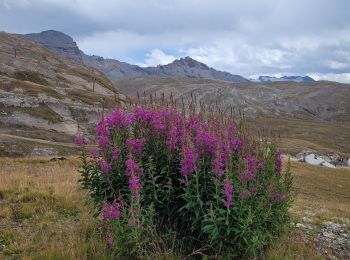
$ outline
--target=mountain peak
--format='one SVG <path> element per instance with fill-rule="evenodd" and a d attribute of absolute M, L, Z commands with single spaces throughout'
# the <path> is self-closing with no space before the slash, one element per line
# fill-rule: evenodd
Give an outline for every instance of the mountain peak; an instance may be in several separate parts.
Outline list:
<path fill-rule="evenodd" d="M 180 66 L 184 66 L 192 68 L 198 68 L 206 70 L 207 70 L 211 69 L 205 64 L 198 61 L 194 59 L 189 56 L 186 56 L 186 57 L 174 60 L 173 62 L 164 66 L 173 66 L 171 65 Z"/>
<path fill-rule="evenodd" d="M 67 58 L 73 59 L 77 60 L 82 61 L 81 52 L 71 36 L 59 31 L 55 30 L 46 30 L 48 31 L 43 31 L 39 33 L 33 33 L 22 35 L 17 35 L 23 38 L 27 39 L 39 44 L 43 45 L 48 48 L 58 53 Z"/>
<path fill-rule="evenodd" d="M 189 56 L 187 56 L 183 58 L 179 58 L 181 59 L 179 60 L 190 61 L 200 62 L 196 60 Z"/>
<path fill-rule="evenodd" d="M 71 36 L 68 35 L 62 32 L 55 30 L 47 30 L 39 33 L 35 33 L 25 34 L 24 36 L 32 39 L 40 43 L 44 44 L 44 45 L 48 43 L 57 45 L 68 44 L 76 44 Z"/>

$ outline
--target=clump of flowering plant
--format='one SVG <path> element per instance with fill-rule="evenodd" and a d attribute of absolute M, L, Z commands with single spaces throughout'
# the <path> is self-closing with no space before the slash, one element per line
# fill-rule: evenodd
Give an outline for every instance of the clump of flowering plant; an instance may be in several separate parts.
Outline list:
<path fill-rule="evenodd" d="M 90 157 L 83 151 L 81 174 L 83 187 L 89 190 L 92 197 L 105 218 L 121 221 L 124 217 L 125 223 L 137 223 L 142 226 L 142 217 L 150 207 L 154 210 L 154 221 L 157 232 L 172 229 L 176 234 L 178 239 L 190 239 L 188 251 L 192 251 L 200 246 L 209 245 L 207 254 L 225 254 L 233 257 L 258 255 L 263 249 L 281 230 L 288 221 L 288 210 L 290 203 L 291 176 L 289 171 L 282 172 L 281 152 L 265 140 L 261 141 L 251 135 L 243 124 L 236 124 L 234 120 L 227 117 L 219 119 L 209 115 L 191 113 L 187 115 L 180 113 L 174 108 L 146 108 L 138 106 L 132 111 L 117 109 L 109 115 L 101 119 L 96 128 L 97 135 L 98 151 L 90 152 Z M 80 137 L 75 139 L 78 145 L 85 144 Z M 109 236 L 108 241 L 112 243 L 113 237 Z M 123 201 L 122 206 L 115 201 Z"/>

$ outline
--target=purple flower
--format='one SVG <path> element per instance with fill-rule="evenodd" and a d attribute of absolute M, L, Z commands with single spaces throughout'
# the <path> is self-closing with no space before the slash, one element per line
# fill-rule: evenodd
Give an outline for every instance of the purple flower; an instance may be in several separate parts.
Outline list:
<path fill-rule="evenodd" d="M 145 140 L 143 139 L 127 139 L 126 142 L 126 146 L 127 146 L 129 150 L 131 150 L 133 154 L 137 155 L 141 153 L 142 149 L 142 148 L 145 144 Z"/>
<path fill-rule="evenodd" d="M 140 107 L 136 107 L 134 110 L 134 116 L 135 120 L 139 120 L 140 121 L 144 124 L 147 124 L 149 122 L 150 116 L 151 118 L 150 112 L 149 112 L 144 109 Z"/>
<path fill-rule="evenodd" d="M 107 148 L 108 148 L 110 141 L 109 137 L 107 136 L 102 136 L 98 137 L 98 144 L 100 149 L 103 150 Z"/>
<path fill-rule="evenodd" d="M 96 131 L 99 136 L 108 136 L 109 134 L 109 130 L 106 126 L 106 123 L 104 117 L 102 117 L 102 119 L 98 122 L 96 127 Z"/>
<path fill-rule="evenodd" d="M 118 148 L 114 148 L 112 151 L 112 155 L 113 159 L 117 160 L 121 154 L 121 150 Z"/>
<path fill-rule="evenodd" d="M 282 154 L 280 150 L 277 150 L 275 154 L 275 170 L 276 174 L 279 174 L 280 173 L 282 169 L 282 165 L 281 156 Z"/>
<path fill-rule="evenodd" d="M 100 156 L 99 151 L 94 150 L 96 151 L 92 151 L 89 153 L 89 157 L 94 160 L 98 158 Z"/>
<path fill-rule="evenodd" d="M 166 128 L 165 124 L 162 121 L 161 113 L 152 113 L 151 117 L 152 125 L 153 129 L 156 131 L 158 131 L 163 132 Z"/>
<path fill-rule="evenodd" d="M 257 190 L 256 189 L 255 187 L 251 187 L 250 189 L 249 187 L 249 192 L 252 193 L 253 193 Z"/>
<path fill-rule="evenodd" d="M 178 142 L 178 130 L 177 132 L 176 128 L 173 128 L 169 130 L 167 134 L 166 144 L 167 146 L 170 150 L 175 150 L 176 148 L 176 146 Z"/>
<path fill-rule="evenodd" d="M 112 170 L 112 166 L 111 163 L 109 163 L 104 160 L 103 160 L 101 161 L 100 162 L 100 168 L 102 172 L 106 174 L 110 171 Z"/>
<path fill-rule="evenodd" d="M 135 198 L 137 198 L 139 197 L 139 193 L 142 188 L 139 177 L 140 178 L 143 172 L 141 168 L 140 170 L 138 163 L 133 161 L 131 158 L 127 160 L 126 159 L 125 165 L 126 163 L 126 172 L 128 176 L 129 186 L 130 190 Z"/>
<path fill-rule="evenodd" d="M 221 160 L 220 160 L 216 158 L 216 159 L 213 160 L 213 172 L 214 172 L 218 174 L 218 176 L 222 176 L 224 172 L 223 167 L 224 169 L 224 165 Z"/>
<path fill-rule="evenodd" d="M 249 164 L 248 177 L 248 181 L 251 181 L 252 180 L 254 176 L 255 162 L 255 157 L 253 156 L 251 156 L 249 160 Z"/>
<path fill-rule="evenodd" d="M 106 204 L 103 208 L 101 213 L 104 220 L 111 219 L 119 219 L 121 215 L 120 207 L 120 203 L 117 203 L 115 199 L 112 204 Z"/>
<path fill-rule="evenodd" d="M 250 196 L 250 192 L 248 191 L 241 191 L 238 196 L 240 198 L 244 199 L 249 197 Z"/>
<path fill-rule="evenodd" d="M 263 162 L 259 162 L 256 167 L 257 169 L 262 170 L 264 167 L 264 163 Z"/>
<path fill-rule="evenodd" d="M 241 182 L 244 183 L 245 181 L 245 176 L 242 174 L 240 177 Z"/>
<path fill-rule="evenodd" d="M 113 113 L 107 116 L 105 121 L 107 127 L 111 128 L 113 127 L 123 129 L 128 128 L 131 122 L 131 117 L 128 115 L 122 110 L 115 110 Z"/>
<path fill-rule="evenodd" d="M 86 144 L 86 142 L 85 138 L 78 134 L 77 134 L 73 136 L 73 142 L 77 145 L 82 146 Z"/>
<path fill-rule="evenodd" d="M 196 165 L 198 157 L 198 154 L 187 146 L 184 149 L 183 154 L 183 158 L 180 162 L 181 170 L 183 176 L 186 176 L 190 173 L 192 173 L 196 171 Z"/>
<path fill-rule="evenodd" d="M 111 246 L 112 246 L 113 242 L 113 237 L 111 236 L 109 236 L 107 240 L 108 245 Z"/>
<path fill-rule="evenodd" d="M 226 177 L 224 180 L 224 190 L 222 192 L 223 196 L 224 194 L 226 198 L 224 205 L 227 207 L 232 206 L 233 204 L 233 185 L 229 183 L 229 181 Z"/>
<path fill-rule="evenodd" d="M 196 134 L 196 146 L 198 150 L 199 150 L 201 154 L 208 154 L 212 153 L 216 150 L 217 144 L 217 138 L 215 135 L 209 134 L 206 130 L 202 129 L 203 130 L 198 130 Z"/>
<path fill-rule="evenodd" d="M 253 178 L 254 174 L 252 170 L 250 168 L 248 171 L 248 176 L 247 177 L 248 181 L 251 181 Z"/>

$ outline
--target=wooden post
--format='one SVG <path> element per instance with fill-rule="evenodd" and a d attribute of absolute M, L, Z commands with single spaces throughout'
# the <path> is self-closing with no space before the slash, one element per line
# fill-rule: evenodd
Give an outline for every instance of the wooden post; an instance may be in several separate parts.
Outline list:
<path fill-rule="evenodd" d="M 94 69 L 91 69 L 91 74 L 92 84 L 92 86 L 93 84 L 92 89 L 94 93 L 95 87 L 96 78 L 94 74 Z"/>
<path fill-rule="evenodd" d="M 93 86 L 93 93 L 95 89 L 95 87 L 96 77 L 93 76 L 92 78 Z"/>
<path fill-rule="evenodd" d="M 17 47 L 14 47 L 14 57 L 17 58 Z"/>

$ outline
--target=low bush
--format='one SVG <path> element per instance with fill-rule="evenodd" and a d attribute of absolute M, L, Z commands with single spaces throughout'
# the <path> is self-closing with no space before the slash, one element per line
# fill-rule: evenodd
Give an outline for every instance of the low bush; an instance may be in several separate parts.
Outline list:
<path fill-rule="evenodd" d="M 122 256 L 137 257 L 149 244 L 147 234 L 154 232 L 165 241 L 173 245 L 182 254 L 234 257 L 251 257 L 260 255 L 269 243 L 279 235 L 289 220 L 288 211 L 290 203 L 291 176 L 289 170 L 282 172 L 281 165 L 281 153 L 276 147 L 265 140 L 251 135 L 242 123 L 237 124 L 229 117 L 217 118 L 203 114 L 192 114 L 187 116 L 173 108 L 160 109 L 136 107 L 132 112 L 117 109 L 97 123 L 98 149 L 89 153 L 83 149 L 82 155 L 81 180 L 83 187 L 89 191 L 106 224 L 106 230 L 112 254 Z M 84 137 L 77 135 L 74 142 L 83 147 L 85 143 Z"/>

